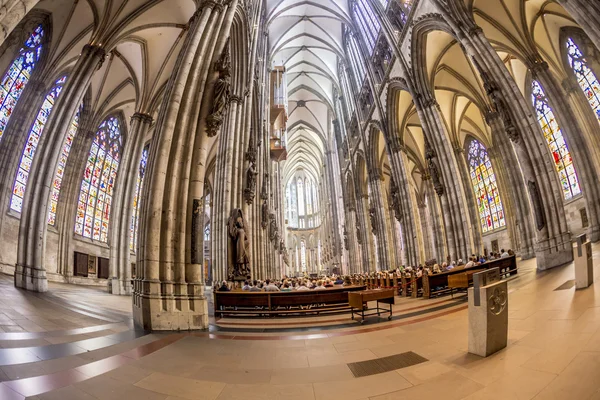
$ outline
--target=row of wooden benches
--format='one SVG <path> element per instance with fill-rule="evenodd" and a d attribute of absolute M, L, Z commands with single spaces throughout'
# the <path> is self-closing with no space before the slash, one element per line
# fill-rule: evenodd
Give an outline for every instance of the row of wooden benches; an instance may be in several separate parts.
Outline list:
<path fill-rule="evenodd" d="M 465 289 L 472 285 L 473 278 L 473 274 L 480 271 L 493 268 L 499 268 L 501 276 L 505 277 L 517 274 L 516 256 L 505 258 L 491 261 L 475 266 L 469 267 L 461 266 L 448 271 L 436 274 L 428 274 L 425 270 L 422 276 L 417 277 L 415 271 L 408 273 L 402 273 L 400 277 L 395 274 L 385 274 L 378 277 L 367 277 L 353 278 L 353 284 L 361 286 L 365 286 L 370 289 L 379 288 L 393 288 L 397 290 L 398 296 L 407 297 L 417 297 L 421 296 L 427 298 L 447 292 L 453 293 L 454 290 Z"/>

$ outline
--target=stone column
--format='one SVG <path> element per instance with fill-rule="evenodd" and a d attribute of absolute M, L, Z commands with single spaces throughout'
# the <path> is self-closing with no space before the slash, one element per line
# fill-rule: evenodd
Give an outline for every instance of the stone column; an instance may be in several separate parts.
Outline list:
<path fill-rule="evenodd" d="M 151 126 L 153 119 L 150 115 L 138 112 L 132 116 L 128 137 L 121 155 L 120 169 L 115 186 L 115 192 L 112 205 L 114 217 L 111 226 L 111 244 L 110 265 L 111 293 L 116 294 L 127 295 L 131 294 L 131 270 L 130 229 L 132 221 L 134 199 L 142 150 L 144 146 L 144 140 Z M 204 214 L 204 203 L 202 203 L 202 217 Z"/>
<path fill-rule="evenodd" d="M 38 4 L 39 0 L 0 0 L 0 8 L 2 12 L 0 15 L 0 45 L 3 44 L 13 30 L 25 17 L 29 11 L 30 11 Z"/>
<path fill-rule="evenodd" d="M 437 195 L 431 182 L 431 179 L 429 175 L 425 175 L 423 179 L 424 185 L 425 196 L 427 200 L 427 206 L 428 216 L 431 222 L 431 231 L 434 254 L 435 258 L 440 262 L 444 262 L 449 256 L 449 252 L 447 248 L 446 237 L 443 218 L 441 215 L 441 208 L 438 195 Z"/>
<path fill-rule="evenodd" d="M 472 252 L 473 243 L 470 230 L 470 221 L 465 191 L 461 180 L 457 162 L 452 150 L 452 146 L 445 131 L 444 125 L 438 103 L 429 92 L 424 96 L 419 96 L 415 102 L 426 136 L 426 157 L 428 161 L 429 172 L 435 191 L 439 197 L 445 229 L 448 254 L 452 259 L 467 258 Z"/>
<path fill-rule="evenodd" d="M 582 28 L 598 49 L 600 49 L 600 5 L 598 2 L 586 0 L 557 0 L 558 3 L 562 5 Z"/>
<path fill-rule="evenodd" d="M 378 169 L 370 168 L 369 173 L 370 202 L 369 207 L 369 212 L 371 221 L 371 229 L 373 233 L 377 238 L 377 246 L 376 250 L 378 254 L 379 265 L 376 266 L 378 270 L 387 270 L 393 268 L 393 258 L 390 251 L 391 243 L 386 223 L 384 200 L 382 194 L 383 190 L 382 185 L 382 172 Z"/>
<path fill-rule="evenodd" d="M 483 254 L 482 232 L 481 230 L 480 217 L 478 211 L 478 205 L 475 198 L 470 179 L 468 166 L 463 147 L 455 147 L 454 150 L 458 165 L 458 169 L 460 174 L 460 179 L 465 190 L 467 208 L 470 214 L 469 217 L 472 222 L 471 227 L 471 234 L 473 238 L 473 253 L 478 254 Z"/>
<path fill-rule="evenodd" d="M 30 290 L 42 292 L 47 291 L 47 283 L 44 265 L 44 247 L 47 224 L 48 201 L 59 157 L 70 125 L 82 101 L 93 75 L 104 59 L 105 53 L 103 48 L 91 45 L 86 45 L 69 76 L 46 124 L 45 131 L 40 140 L 36 156 L 29 175 L 28 188 L 23 204 L 22 217 L 20 222 L 17 266 L 15 274 L 15 286 Z"/>
<path fill-rule="evenodd" d="M 209 1 L 202 2 L 189 24 L 189 31 L 175 65 L 173 74 L 167 85 L 163 104 L 157 122 L 149 159 L 149 168 L 145 179 L 141 218 L 145 219 L 143 234 L 139 238 L 138 264 L 142 274 L 134 285 L 133 302 L 133 312 L 135 324 L 148 330 L 180 330 L 205 329 L 208 325 L 208 316 L 198 247 L 202 242 L 198 235 L 193 206 L 202 196 L 204 181 L 204 171 L 191 173 L 197 166 L 192 163 L 200 158 L 208 136 L 206 125 L 209 103 L 213 109 L 213 94 L 210 90 L 209 73 L 221 58 L 224 47 L 221 40 L 229 36 L 228 32 L 238 1 L 234 0 L 225 6 Z M 213 223 L 213 228 L 222 221 L 217 220 Z M 213 74 L 211 83 L 217 78 Z M 199 160 L 205 165 L 206 160 Z"/>
<path fill-rule="evenodd" d="M 524 185 L 521 170 L 513 148 L 504 130 L 500 116 L 497 112 L 488 112 L 486 115 L 486 120 L 492 132 L 493 144 L 491 151 L 488 149 L 494 168 L 499 179 L 507 190 L 500 193 L 507 212 L 507 218 L 514 222 L 514 231 L 519 233 L 519 237 L 513 237 L 515 244 L 515 251 L 524 259 L 528 259 L 534 257 L 534 243 L 535 235 L 531 216 L 530 204 L 526 196 L 521 195 L 527 191 Z M 495 159 L 499 161 L 494 163 Z"/>

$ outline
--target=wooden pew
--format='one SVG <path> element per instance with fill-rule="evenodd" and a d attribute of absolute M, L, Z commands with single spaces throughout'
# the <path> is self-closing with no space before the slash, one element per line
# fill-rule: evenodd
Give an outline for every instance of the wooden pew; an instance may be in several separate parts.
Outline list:
<path fill-rule="evenodd" d="M 423 298 L 430 298 L 434 294 L 440 294 L 444 292 L 451 292 L 452 295 L 454 289 L 465 288 L 465 281 L 467 289 L 472 282 L 472 277 L 473 273 L 484 270 L 494 268 L 499 268 L 500 272 L 500 276 L 512 276 L 518 273 L 515 255 L 507 258 L 490 261 L 469 268 L 463 267 L 457 267 L 451 270 L 437 274 L 423 274 Z"/>

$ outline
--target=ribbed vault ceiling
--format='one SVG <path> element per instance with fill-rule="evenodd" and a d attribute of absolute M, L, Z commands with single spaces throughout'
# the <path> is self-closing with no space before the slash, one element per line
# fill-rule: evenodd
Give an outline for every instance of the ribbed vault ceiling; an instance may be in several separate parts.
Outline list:
<path fill-rule="evenodd" d="M 337 64 L 339 58 L 343 57 L 342 36 L 342 25 L 349 20 L 348 2 L 344 0 L 267 0 L 268 26 L 272 66 L 285 65 L 287 72 L 289 108 L 288 133 L 288 159 L 284 168 L 284 179 L 285 183 L 299 168 L 314 176 L 317 183 L 320 179 L 320 171 L 324 161 L 324 153 L 330 129 L 328 122 L 328 114 L 333 108 L 333 88 L 338 86 Z"/>

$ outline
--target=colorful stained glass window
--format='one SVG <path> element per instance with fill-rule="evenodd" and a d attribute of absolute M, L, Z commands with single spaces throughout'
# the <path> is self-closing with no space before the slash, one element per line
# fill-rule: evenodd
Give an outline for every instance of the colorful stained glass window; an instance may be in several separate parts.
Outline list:
<path fill-rule="evenodd" d="M 0 140 L 1 140 L 11 115 L 24 89 L 30 78 L 42 51 L 42 41 L 44 34 L 43 28 L 40 24 L 32 33 L 25 43 L 24 47 L 20 49 L 19 54 L 10 66 L 2 79 L 0 86 Z"/>
<path fill-rule="evenodd" d="M 53 187 L 52 185 L 48 214 L 48 224 L 53 226 L 56 222 L 56 215 L 60 192 L 61 187 L 67 162 L 75 135 L 76 135 L 79 125 L 81 107 L 80 107 L 71 123 L 66 136 L 58 162 L 57 168 L 53 182 Z"/>
<path fill-rule="evenodd" d="M 91 239 L 106 243 L 108 239 L 108 233 L 114 186 L 117 176 L 119 165 L 122 140 L 119 121 L 116 117 L 108 117 L 99 127 L 89 153 L 82 181 L 79 197 L 75 228 L 75 233 Z"/>
<path fill-rule="evenodd" d="M 55 103 L 63 88 L 63 86 L 66 81 L 66 76 L 58 80 L 45 98 L 30 131 L 22 153 L 13 188 L 10 207 L 13 211 L 21 212 L 29 174 L 38 145 L 48 119 Z"/>
<path fill-rule="evenodd" d="M 506 221 L 502 202 L 500 198 L 497 181 L 486 148 L 478 140 L 472 140 L 469 146 L 467 157 L 471 180 L 477 201 L 479 212 L 482 231 L 484 233 L 506 226 Z"/>
<path fill-rule="evenodd" d="M 566 141 L 547 98 L 539 82 L 534 80 L 532 83 L 532 99 L 533 105 L 536 111 L 537 117 L 552 156 L 559 178 L 563 191 L 565 199 L 568 200 L 580 194 L 581 190 L 573 161 Z"/>
<path fill-rule="evenodd" d="M 149 144 L 146 144 L 142 151 L 137 177 L 133 203 L 133 210 L 130 228 L 130 250 L 134 252 L 137 248 L 138 230 L 140 197 L 147 165 L 149 153 Z"/>
<path fill-rule="evenodd" d="M 573 40 L 574 39 L 569 38 L 566 43 L 569 63 L 576 77 L 578 82 L 600 123 L 600 84 L 596 76 L 588 64 L 588 63 L 580 49 Z"/>

